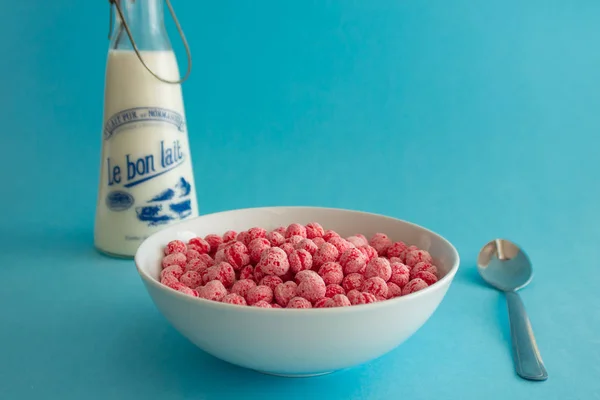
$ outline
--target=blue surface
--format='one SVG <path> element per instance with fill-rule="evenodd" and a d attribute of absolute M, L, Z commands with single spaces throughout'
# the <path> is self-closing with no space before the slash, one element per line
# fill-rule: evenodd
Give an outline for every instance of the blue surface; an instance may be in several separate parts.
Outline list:
<path fill-rule="evenodd" d="M 596 399 L 600 397 L 599 201 L 600 141 L 600 3 L 596 1 L 411 1 L 227 0 L 216 2 L 174 1 L 194 53 L 195 69 L 184 91 L 201 213 L 251 206 L 300 204 L 342 207 L 382 213 L 416 222 L 443 234 L 458 247 L 463 265 L 444 302 L 428 323 L 402 347 L 367 365 L 321 378 L 294 380 L 265 376 L 225 364 L 199 351 L 169 326 L 151 303 L 131 261 L 117 261 L 98 255 L 91 246 L 98 177 L 108 5 L 101 1 L 77 2 L 62 0 L 42 2 L 1 0 L 6 15 L 0 27 L 4 51 L 0 59 L 2 120 L 0 171 L 2 182 L 0 230 L 0 398 L 5 399 L 300 399 L 312 395 L 328 399 Z M 521 243 L 534 263 L 535 279 L 522 293 L 550 378 L 546 383 L 530 383 L 516 378 L 512 365 L 505 303 L 502 296 L 480 283 L 474 265 L 479 247 L 498 235 Z"/>

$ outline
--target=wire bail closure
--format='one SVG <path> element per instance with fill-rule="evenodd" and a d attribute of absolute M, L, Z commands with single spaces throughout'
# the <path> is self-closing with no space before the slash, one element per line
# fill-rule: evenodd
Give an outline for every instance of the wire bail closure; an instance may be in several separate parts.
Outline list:
<path fill-rule="evenodd" d="M 122 11 L 120 4 L 120 0 L 108 0 L 110 5 L 110 14 L 109 37 L 110 40 L 113 27 L 113 10 L 112 5 L 114 5 L 116 9 L 122 24 L 128 36 L 134 50 L 138 58 L 147 71 L 160 81 L 170 84 L 181 84 L 189 78 L 192 66 L 192 59 L 191 52 L 183 31 L 176 15 L 170 0 L 165 0 L 165 2 L 173 19 L 186 51 L 187 59 L 187 68 L 185 76 L 177 80 L 168 80 L 161 77 L 152 71 L 143 59 L 138 48 L 137 47 L 130 29 Z"/>

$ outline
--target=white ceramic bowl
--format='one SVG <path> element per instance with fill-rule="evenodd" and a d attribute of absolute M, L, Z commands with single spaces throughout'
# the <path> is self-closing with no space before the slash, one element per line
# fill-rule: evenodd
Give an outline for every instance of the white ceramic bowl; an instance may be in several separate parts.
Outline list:
<path fill-rule="evenodd" d="M 139 273 L 152 299 L 160 311 L 177 330 L 205 352 L 233 364 L 271 374 L 291 376 L 306 376 L 322 374 L 358 365 L 381 356 L 395 348 L 417 331 L 429 318 L 443 299 L 458 269 L 459 256 L 455 248 L 444 238 L 420 226 L 385 216 L 347 210 L 305 207 L 274 207 L 270 208 L 243 209 L 201 216 L 167 228 L 151 236 L 143 242 L 137 251 L 135 261 Z M 294 223 L 318 222 L 326 229 L 333 229 L 345 237 L 358 233 L 370 236 L 377 232 L 386 233 L 393 240 L 400 240 L 417 246 L 430 252 L 442 277 L 437 283 L 416 293 L 389 300 L 366 305 L 336 308 L 314 309 L 268 309 L 230 305 L 188 296 L 162 285 L 157 279 L 161 269 L 162 248 L 171 240 L 178 239 L 187 240 L 192 237 L 215 233 L 221 234 L 228 230 L 242 231 L 257 226 L 272 229 Z"/>

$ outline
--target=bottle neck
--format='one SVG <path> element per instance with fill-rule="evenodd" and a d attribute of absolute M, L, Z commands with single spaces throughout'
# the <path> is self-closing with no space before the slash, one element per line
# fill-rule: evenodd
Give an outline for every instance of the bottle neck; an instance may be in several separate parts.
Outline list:
<path fill-rule="evenodd" d="M 146 51 L 171 50 L 171 46 L 164 23 L 163 0 L 116 0 L 121 9 L 125 21 L 122 21 L 117 10 L 115 10 L 116 23 L 111 39 L 110 49 L 133 50 L 132 44 L 127 34 L 124 23 L 128 26 L 136 45 L 139 50 Z"/>

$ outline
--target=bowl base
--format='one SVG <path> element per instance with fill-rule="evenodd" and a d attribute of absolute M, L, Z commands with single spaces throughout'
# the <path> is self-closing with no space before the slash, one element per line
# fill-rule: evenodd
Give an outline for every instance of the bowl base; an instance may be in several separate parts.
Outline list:
<path fill-rule="evenodd" d="M 307 378 L 320 376 L 330 374 L 336 371 L 320 372 L 321 373 L 298 374 L 282 374 L 257 370 L 257 372 L 268 375 L 280 377 L 293 378 Z"/>

